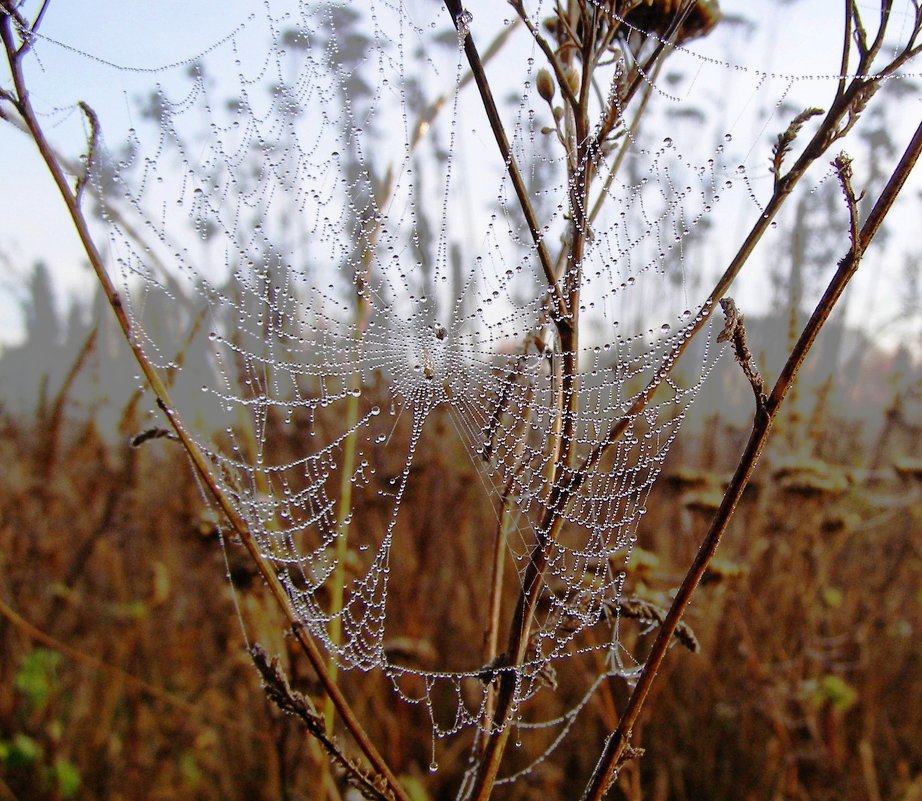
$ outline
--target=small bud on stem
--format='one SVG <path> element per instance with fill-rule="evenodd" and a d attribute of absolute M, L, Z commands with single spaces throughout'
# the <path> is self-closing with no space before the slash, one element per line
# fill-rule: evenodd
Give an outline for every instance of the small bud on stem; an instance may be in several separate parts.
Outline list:
<path fill-rule="evenodd" d="M 538 93 L 546 102 L 550 103 L 555 95 L 556 87 L 554 80 L 550 73 L 547 69 L 543 68 L 537 72 L 536 84 Z"/>

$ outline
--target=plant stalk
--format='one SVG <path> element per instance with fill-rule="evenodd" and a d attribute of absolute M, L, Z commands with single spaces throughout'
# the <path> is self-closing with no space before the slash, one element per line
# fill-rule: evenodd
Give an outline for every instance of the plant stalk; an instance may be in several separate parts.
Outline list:
<path fill-rule="evenodd" d="M 599 761 L 583 796 L 584 801 L 600 801 L 608 791 L 627 752 L 633 729 L 677 627 L 725 532 L 768 438 L 775 418 L 820 330 L 827 320 L 848 283 L 857 270 L 863 253 L 876 234 L 922 152 L 922 125 L 921 123 L 847 255 L 842 260 L 789 357 L 764 406 L 758 407 L 749 440 L 711 525 L 659 631 L 617 728 L 607 740 Z"/>
<path fill-rule="evenodd" d="M 23 119 L 62 197 L 88 259 L 137 362 L 157 399 L 158 404 L 189 456 L 198 475 L 208 489 L 253 560 L 275 600 L 295 630 L 297 638 L 322 684 L 359 748 L 385 782 L 396 799 L 411 801 L 353 713 L 347 701 L 329 675 L 322 653 L 311 637 L 304 631 L 286 590 L 271 565 L 260 551 L 253 535 L 217 482 L 207 458 L 185 429 L 173 406 L 165 383 L 142 349 L 132 330 L 132 326 L 120 296 L 106 270 L 76 196 L 69 186 L 61 164 L 56 159 L 32 108 L 21 62 L 23 53 L 17 50 L 12 29 L 11 14 L 3 13 L 0 17 L 0 32 L 12 76 L 15 94 L 12 100 Z"/>

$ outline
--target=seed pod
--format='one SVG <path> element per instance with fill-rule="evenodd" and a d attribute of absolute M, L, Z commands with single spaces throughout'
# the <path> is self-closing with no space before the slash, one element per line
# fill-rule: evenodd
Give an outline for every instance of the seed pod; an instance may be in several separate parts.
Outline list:
<path fill-rule="evenodd" d="M 572 65 L 566 65 L 563 70 L 564 76 L 574 96 L 579 95 L 580 85 L 580 72 Z"/>
<path fill-rule="evenodd" d="M 554 81 L 550 73 L 547 69 L 543 68 L 537 72 L 536 84 L 538 93 L 546 102 L 550 103 L 554 96 L 556 89 Z"/>

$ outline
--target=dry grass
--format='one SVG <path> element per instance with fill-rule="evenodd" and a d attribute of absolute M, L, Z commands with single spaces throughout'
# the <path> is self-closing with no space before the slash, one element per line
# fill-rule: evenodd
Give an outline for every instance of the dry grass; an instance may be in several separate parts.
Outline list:
<path fill-rule="evenodd" d="M 57 433 L 57 461 L 45 469 L 43 431 L 6 420 L 0 438 L 5 473 L 0 498 L 0 599 L 9 606 L 0 622 L 0 751 L 7 798 L 164 798 L 226 799 L 319 798 L 320 755 L 291 719 L 279 716 L 266 702 L 244 648 L 220 552 L 179 448 L 164 440 L 135 449 L 106 447 L 91 424 L 68 424 Z M 922 504 L 914 477 L 894 471 L 876 482 L 830 479 L 844 474 L 814 460 L 793 461 L 775 453 L 776 469 L 762 468 L 760 490 L 749 494 L 687 620 L 702 643 L 701 653 L 674 652 L 635 738 L 648 755 L 624 768 L 618 785 L 624 799 L 912 799 L 922 783 L 922 606 L 919 534 Z M 483 585 L 495 520 L 470 463 L 444 417 L 422 443 L 397 531 L 388 645 L 406 662 L 471 670 L 480 653 L 486 609 Z M 722 488 L 718 474 L 698 469 L 701 449 L 686 442 L 651 502 L 626 590 L 658 604 L 667 601 L 707 524 L 706 497 Z M 469 740 L 439 742 L 440 772 L 429 777 L 430 726 L 425 709 L 397 703 L 382 676 L 346 674 L 343 686 L 391 764 L 423 798 L 451 798 Z M 529 778 L 502 792 L 502 798 L 563 797 L 591 771 L 598 744 L 624 702 L 626 689 L 615 684 L 597 694 L 579 732 Z M 281 656 L 295 687 L 314 691 L 307 665 L 287 647 L 280 619 L 247 568 L 231 549 L 231 566 L 251 635 Z M 557 691 L 546 690 L 540 707 L 549 717 L 576 701 L 598 666 L 588 662 L 562 674 Z M 357 510 L 354 531 L 381 531 L 384 511 L 369 502 Z M 510 754 L 510 764 L 525 764 L 543 745 L 530 740 Z M 628 625 L 624 642 L 641 655 L 649 638 Z M 398 429 L 392 446 L 399 453 L 404 432 Z"/>

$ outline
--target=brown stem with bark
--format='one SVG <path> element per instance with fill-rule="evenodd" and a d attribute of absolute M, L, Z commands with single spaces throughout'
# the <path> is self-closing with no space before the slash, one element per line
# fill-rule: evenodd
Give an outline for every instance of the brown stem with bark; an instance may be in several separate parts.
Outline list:
<path fill-rule="evenodd" d="M 14 105 L 22 117 L 63 199 L 85 252 L 136 360 L 157 399 L 158 404 L 188 454 L 199 477 L 219 506 L 256 565 L 274 598 L 295 630 L 297 638 L 328 695 L 359 748 L 396 798 L 405 801 L 410 799 L 369 738 L 343 695 L 327 671 L 323 655 L 315 642 L 301 627 L 298 616 L 285 589 L 268 560 L 261 553 L 252 533 L 218 483 L 208 459 L 185 429 L 172 404 L 165 382 L 141 348 L 119 294 L 107 272 L 101 255 L 93 239 L 75 191 L 70 189 L 64 170 L 51 149 L 32 107 L 22 67 L 22 58 L 26 51 L 26 45 L 17 47 L 13 32 L 13 14 L 4 2 L 0 18 L 0 32 L 12 76 L 15 94 L 5 93 L 6 98 Z M 17 17 L 17 24 L 22 31 L 22 22 Z"/>
<path fill-rule="evenodd" d="M 579 267 L 585 240 L 587 192 L 603 143 L 639 84 L 641 76 L 636 76 L 622 103 L 611 103 L 593 140 L 588 140 L 587 104 L 588 68 L 591 58 L 592 36 L 582 49 L 583 75 L 579 93 L 563 91 L 573 115 L 576 157 L 571 159 L 570 204 L 573 223 L 563 295 L 567 316 L 555 318 L 564 362 L 561 385 L 563 424 L 555 460 L 554 477 L 544 516 L 522 580 L 522 590 L 512 621 L 504 669 L 500 671 L 493 730 L 478 765 L 472 795 L 475 801 L 484 801 L 490 796 L 511 728 L 509 724 L 519 679 L 515 668 L 525 662 L 533 613 L 542 589 L 547 562 L 547 546 L 559 536 L 566 510 L 591 472 L 642 411 L 695 335 L 706 325 L 708 313 L 728 290 L 791 192 L 812 164 L 852 127 L 883 78 L 915 55 L 914 38 L 876 77 L 871 73 L 889 17 L 889 0 L 882 5 L 881 24 L 873 44 L 862 48 L 854 79 L 841 84 L 819 128 L 785 175 L 780 172 L 784 153 L 778 155 L 776 180 L 771 198 L 749 232 L 735 256 L 703 304 L 705 311 L 689 329 L 689 334 L 666 355 L 662 365 L 622 418 L 615 422 L 604 439 L 597 443 L 575 470 L 572 465 L 572 433 L 576 410 L 578 365 L 576 355 L 578 321 Z M 476 67 L 477 51 L 467 31 L 464 45 L 498 143 L 515 182 L 514 162 L 510 162 L 508 147 L 483 70 Z M 684 4 L 643 68 L 647 75 L 667 52 L 692 4 Z M 444 0 L 457 25 L 463 10 L 459 0 Z M 548 58 L 559 82 L 562 69 L 552 51 Z M 512 2 L 533 35 L 536 28 L 529 22 L 520 3 Z M 795 138 L 800 125 L 785 131 L 787 148 Z M 543 260 L 549 283 L 555 292 L 560 288 Z M 530 219 L 530 203 L 520 195 L 526 219 Z M 843 47 L 843 64 L 848 62 L 847 42 Z M 550 49 L 535 37 L 547 56 Z"/>
<path fill-rule="evenodd" d="M 459 0 L 443 0 L 462 39 L 465 52 L 493 132 L 530 231 L 540 263 L 553 294 L 552 315 L 556 321 L 566 316 L 567 310 L 553 271 L 553 265 L 523 179 L 513 154 L 476 46 L 464 20 L 465 11 Z"/>
<path fill-rule="evenodd" d="M 851 249 L 841 261 L 825 292 L 811 316 L 764 405 L 757 407 L 750 437 L 719 508 L 692 564 L 659 631 L 650 653 L 616 730 L 607 740 L 596 768 L 583 796 L 584 801 L 599 801 L 604 797 L 629 751 L 632 731 L 679 623 L 700 580 L 714 555 L 769 436 L 773 422 L 805 358 L 848 283 L 857 270 L 863 253 L 876 234 L 922 152 L 922 124 L 920 124 L 904 154 L 858 235 L 852 239 Z M 850 189 L 847 165 L 841 157 L 835 161 L 851 213 L 855 203 L 854 194 L 849 199 Z"/>

